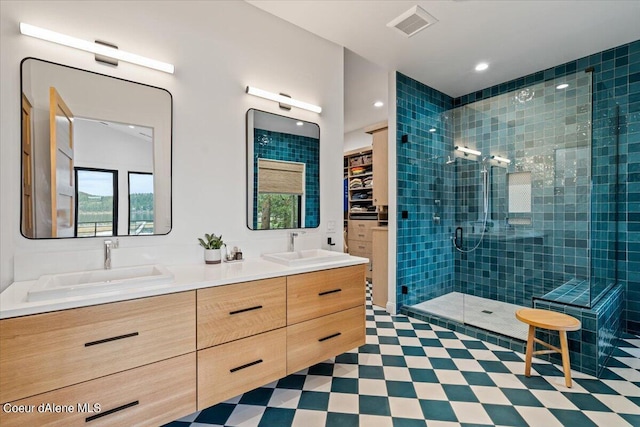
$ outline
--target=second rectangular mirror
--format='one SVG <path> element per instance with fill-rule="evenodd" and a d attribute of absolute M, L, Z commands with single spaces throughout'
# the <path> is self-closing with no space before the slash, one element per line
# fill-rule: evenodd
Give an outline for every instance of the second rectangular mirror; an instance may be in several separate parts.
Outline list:
<path fill-rule="evenodd" d="M 320 222 L 319 159 L 320 130 L 317 124 L 261 111 L 250 109 L 247 113 L 247 173 L 248 193 L 247 226 L 253 230 L 304 228 L 317 228 Z"/>

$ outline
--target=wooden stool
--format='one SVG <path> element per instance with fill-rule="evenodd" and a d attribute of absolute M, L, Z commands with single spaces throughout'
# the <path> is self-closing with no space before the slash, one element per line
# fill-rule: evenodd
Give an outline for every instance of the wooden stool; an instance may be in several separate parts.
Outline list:
<path fill-rule="evenodd" d="M 577 319 L 571 316 L 561 313 L 548 310 L 523 308 L 516 311 L 515 315 L 517 319 L 529 325 L 526 354 L 525 376 L 530 377 L 532 356 L 541 354 L 558 353 L 562 354 L 562 360 L 566 386 L 570 388 L 572 385 L 569 354 L 566 331 L 578 331 L 581 327 L 581 322 Z M 560 349 L 536 338 L 535 337 L 535 327 L 558 331 L 560 340 Z M 533 351 L 534 347 L 534 341 L 548 348 L 548 350 Z"/>

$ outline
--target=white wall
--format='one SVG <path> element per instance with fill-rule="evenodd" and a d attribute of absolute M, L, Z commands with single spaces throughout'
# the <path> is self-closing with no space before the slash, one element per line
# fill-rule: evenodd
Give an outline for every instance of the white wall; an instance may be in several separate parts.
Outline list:
<path fill-rule="evenodd" d="M 344 145 L 343 149 L 345 153 L 346 152 L 353 150 L 367 147 L 371 147 L 373 139 L 371 134 L 365 133 L 364 128 L 353 131 L 344 134 Z"/>
<path fill-rule="evenodd" d="M 262 253 L 286 250 L 287 231 L 249 231 L 246 226 L 245 111 L 254 108 L 318 123 L 321 129 L 321 225 L 299 238 L 300 247 L 320 247 L 326 244 L 328 222 L 340 224 L 342 220 L 343 81 L 343 49 L 240 1 L 190 2 L 107 1 L 103 2 L 1 1 L 0 6 L 0 111 L 0 180 L 0 286 L 4 288 L 14 280 L 25 280 L 49 272 L 102 267 L 102 239 L 27 240 L 21 236 L 19 226 L 20 196 L 20 96 L 19 63 L 22 58 L 30 56 L 164 88 L 172 92 L 174 103 L 173 139 L 173 230 L 168 236 L 122 237 L 113 257 L 114 267 L 159 261 L 166 264 L 202 262 L 202 253 L 195 239 L 206 232 L 222 233 L 227 243 L 240 246 L 247 257 L 257 257 Z M 90 54 L 19 35 L 18 27 L 20 21 L 90 40 L 99 39 L 111 42 L 123 49 L 176 64 L 176 73 L 171 75 L 124 63 L 115 68 L 96 63 Z M 246 95 L 243 90 L 248 84 L 276 92 L 286 92 L 293 97 L 324 107 L 321 115 L 296 109 L 286 113 L 273 102 Z"/>

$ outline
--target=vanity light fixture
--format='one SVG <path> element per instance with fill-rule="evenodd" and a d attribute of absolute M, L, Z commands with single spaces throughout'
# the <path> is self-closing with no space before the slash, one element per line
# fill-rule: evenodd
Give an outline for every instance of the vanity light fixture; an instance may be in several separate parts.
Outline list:
<path fill-rule="evenodd" d="M 385 105 L 384 104 L 382 101 L 377 101 L 375 102 L 374 102 L 373 106 L 377 108 L 379 108 Z"/>
<path fill-rule="evenodd" d="M 569 84 L 565 83 L 561 84 L 560 83 L 557 87 L 556 85 L 556 89 L 560 90 L 569 87 Z"/>
<path fill-rule="evenodd" d="M 511 160 L 500 156 L 493 155 L 492 154 L 491 159 L 496 161 L 499 163 L 505 163 L 510 164 L 511 162 Z"/>
<path fill-rule="evenodd" d="M 455 150 L 462 152 L 466 154 L 470 154 L 478 156 L 482 155 L 480 151 L 468 148 L 467 147 L 455 146 Z"/>
<path fill-rule="evenodd" d="M 489 64 L 485 62 L 481 62 L 475 66 L 475 71 L 479 71 L 478 72 L 487 70 L 489 68 Z"/>
<path fill-rule="evenodd" d="M 294 99 L 289 97 L 274 93 L 270 92 L 251 86 L 247 86 L 246 93 L 252 95 L 256 96 L 277 102 L 282 104 L 291 106 L 311 111 L 320 114 L 323 109 L 319 106 Z"/>
<path fill-rule="evenodd" d="M 433 127 L 429 129 L 429 132 L 434 133 L 438 130 L 437 129 Z"/>
<path fill-rule="evenodd" d="M 20 32 L 25 35 L 56 43 L 69 47 L 89 52 L 106 57 L 150 68 L 168 73 L 173 74 L 175 69 L 174 65 L 120 50 L 106 45 L 80 39 L 28 24 L 24 23 L 20 23 Z"/>

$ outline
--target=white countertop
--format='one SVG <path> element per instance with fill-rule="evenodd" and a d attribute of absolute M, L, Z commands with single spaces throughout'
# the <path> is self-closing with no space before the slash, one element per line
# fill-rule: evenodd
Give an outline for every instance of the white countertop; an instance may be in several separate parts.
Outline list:
<path fill-rule="evenodd" d="M 247 259 L 242 262 L 224 263 L 213 265 L 200 264 L 167 266 L 168 270 L 174 275 L 173 283 L 132 288 L 116 291 L 97 293 L 84 296 L 79 296 L 31 302 L 27 301 L 27 293 L 36 281 L 30 281 L 14 282 L 0 294 L 0 319 L 22 316 L 133 299 L 243 282 L 290 275 L 349 266 L 368 263 L 368 259 L 351 256 L 340 260 L 295 267 L 289 267 L 261 259 Z"/>

